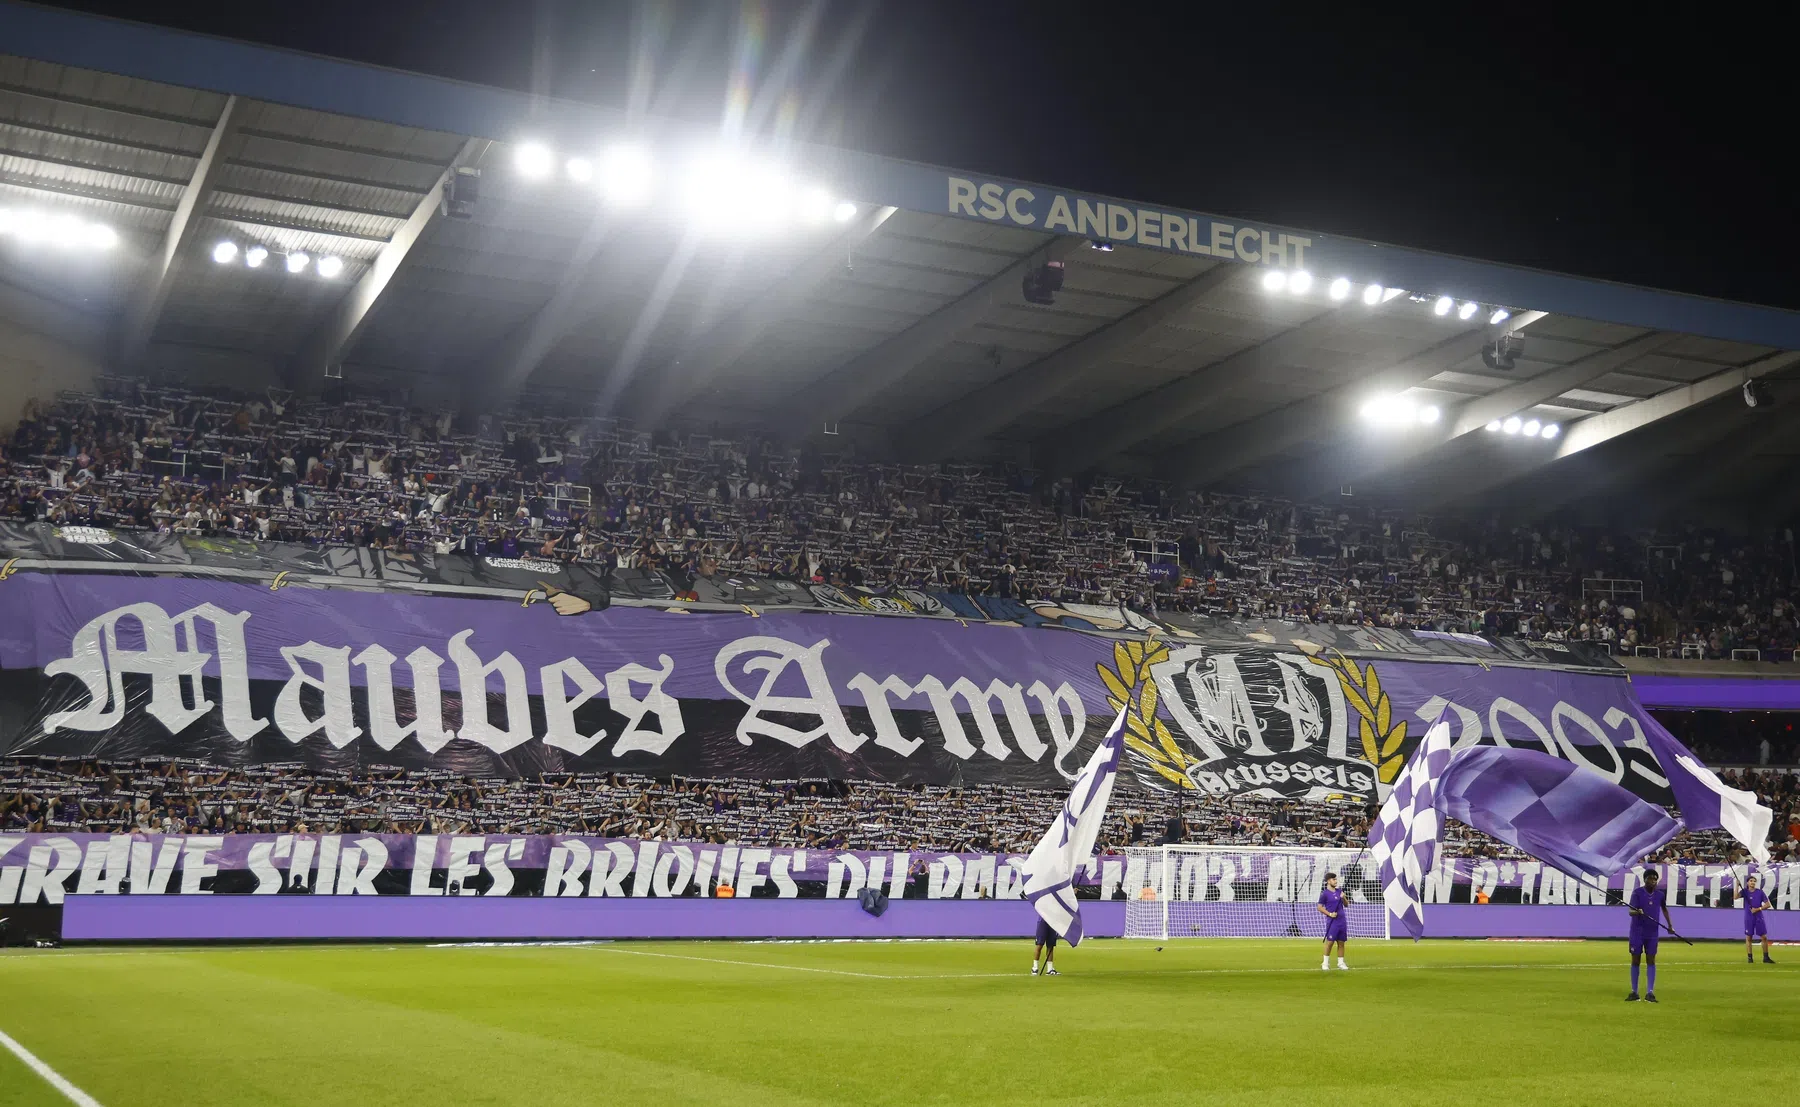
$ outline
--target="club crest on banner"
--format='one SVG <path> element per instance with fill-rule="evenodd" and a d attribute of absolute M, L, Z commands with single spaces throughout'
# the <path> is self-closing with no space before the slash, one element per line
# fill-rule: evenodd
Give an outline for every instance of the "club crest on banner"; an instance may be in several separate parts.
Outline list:
<path fill-rule="evenodd" d="M 1110 664 L 1097 666 L 1113 709 L 1127 708 L 1127 746 L 1150 772 L 1147 783 L 1193 789 L 1215 795 L 1250 793 L 1297 798 L 1372 794 L 1377 786 L 1371 763 L 1351 752 L 1348 737 L 1349 707 L 1339 679 L 1321 672 L 1305 654 L 1263 649 L 1222 650 L 1198 645 L 1116 642 Z"/>

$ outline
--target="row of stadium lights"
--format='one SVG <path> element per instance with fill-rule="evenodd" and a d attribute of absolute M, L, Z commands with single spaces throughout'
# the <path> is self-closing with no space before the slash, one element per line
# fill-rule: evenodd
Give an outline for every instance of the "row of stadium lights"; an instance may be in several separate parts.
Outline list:
<path fill-rule="evenodd" d="M 1265 290 L 1272 292 L 1284 291 L 1296 295 L 1305 295 L 1314 285 L 1314 276 L 1306 270 L 1269 269 L 1263 276 L 1262 283 Z M 1464 301 L 1459 305 L 1453 296 L 1442 295 L 1431 300 L 1434 314 L 1441 317 L 1448 316 L 1454 311 L 1458 319 L 1468 321 L 1483 309 L 1476 301 Z M 1406 290 L 1371 283 L 1363 288 L 1360 298 L 1365 305 L 1374 306 L 1407 294 Z M 1354 284 L 1349 277 L 1338 277 L 1327 287 L 1330 300 L 1341 302 L 1349 299 L 1354 289 Z M 1489 309 L 1488 325 L 1498 325 L 1511 317 L 1510 310 L 1500 307 Z M 1422 302 L 1431 298 L 1424 296 L 1414 296 L 1415 300 Z"/>
<path fill-rule="evenodd" d="M 1403 396 L 1385 396 L 1371 399 L 1363 404 L 1359 412 L 1364 420 L 1380 427 L 1433 426 L 1440 422 L 1443 412 L 1437 405 L 1419 403 Z M 1488 421 L 1485 431 L 1512 437 L 1555 439 L 1561 432 L 1560 424 L 1516 416 Z M 1287 271 L 1271 270 L 1263 276 L 1263 287 L 1270 291 L 1285 291 L 1298 295 L 1304 295 L 1313 285 L 1312 275 L 1304 270 Z M 1481 305 L 1473 301 L 1463 301 L 1459 306 L 1453 297 L 1443 295 L 1432 300 L 1434 314 L 1441 317 L 1455 311 L 1458 318 L 1467 322 L 1481 310 Z M 1406 290 L 1370 284 L 1362 292 L 1362 303 L 1372 306 L 1406 294 Z M 1348 278 L 1338 277 L 1327 290 L 1332 300 L 1341 301 L 1349 299 L 1353 286 Z M 1510 318 L 1510 310 L 1496 307 L 1490 310 L 1488 325 L 1498 325 Z M 1421 296 L 1413 299 L 1423 302 L 1428 298 Z"/>
<path fill-rule="evenodd" d="M 228 239 L 219 241 L 212 249 L 211 256 L 215 263 L 222 265 L 232 264 L 240 259 L 247 268 L 261 268 L 271 256 L 271 251 L 259 243 L 241 249 L 236 242 Z M 304 251 L 291 251 L 281 255 L 287 273 L 299 275 L 312 266 L 320 277 L 333 280 L 342 273 L 344 266 L 343 260 L 333 254 L 315 260 Z"/>
<path fill-rule="evenodd" d="M 823 187 L 796 185 L 778 168 L 722 154 L 700 158 L 685 175 L 684 195 L 695 216 L 720 224 L 745 227 L 776 226 L 792 221 L 815 224 L 849 222 L 860 210 L 854 202 L 834 197 Z M 595 189 L 607 204 L 624 208 L 641 206 L 650 200 L 657 184 L 657 169 L 648 151 L 636 146 L 617 144 L 592 157 L 578 155 L 562 159 L 562 171 L 568 181 Z M 549 146 L 529 140 L 516 146 L 514 168 L 527 180 L 547 180 L 556 174 L 559 157 Z"/>
<path fill-rule="evenodd" d="M 22 243 L 64 249 L 110 250 L 118 245 L 119 237 L 114 228 L 102 223 L 87 221 L 70 214 L 50 214 L 39 211 L 0 208 L 0 236 L 11 237 Z"/>

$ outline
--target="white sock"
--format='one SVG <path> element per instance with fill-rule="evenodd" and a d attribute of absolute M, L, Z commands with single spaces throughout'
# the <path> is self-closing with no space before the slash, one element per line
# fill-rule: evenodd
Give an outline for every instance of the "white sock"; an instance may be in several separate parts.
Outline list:
<path fill-rule="evenodd" d="M 1053 961 L 1051 962 L 1046 962 L 1045 967 L 1046 971 L 1054 971 L 1054 966 Z"/>
<path fill-rule="evenodd" d="M 1321 968 L 1328 971 L 1330 967 L 1330 961 L 1329 954 L 1322 959 Z"/>
<path fill-rule="evenodd" d="M 1339 969 L 1347 969 L 1348 967 L 1345 959 L 1340 957 L 1337 963 Z"/>

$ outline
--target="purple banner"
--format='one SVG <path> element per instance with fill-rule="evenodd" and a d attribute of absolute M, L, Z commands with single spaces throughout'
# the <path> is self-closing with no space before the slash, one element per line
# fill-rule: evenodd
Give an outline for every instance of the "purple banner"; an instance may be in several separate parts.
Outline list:
<path fill-rule="evenodd" d="M 987 782 L 1062 788 L 1120 704 L 1128 707 L 1127 784 L 1316 800 L 1373 794 L 1392 781 L 1426 725 L 1448 710 L 1459 744 L 1522 744 L 1595 770 L 1652 802 L 1668 803 L 1668 786 L 1644 738 L 1649 721 L 1622 677 L 1473 663 L 1363 660 L 1306 644 L 1228 645 L 1114 639 L 943 619 L 884 619 L 785 611 L 698 614 L 399 594 L 237 584 L 205 579 L 20 573 L 0 590 L 0 656 L 10 717 L 26 719 L 7 739 L 6 752 L 129 760 L 176 755 L 224 765 L 292 762 L 335 771 L 378 765 L 500 776 L 622 769 L 661 775 L 872 779 L 955 785 Z"/>

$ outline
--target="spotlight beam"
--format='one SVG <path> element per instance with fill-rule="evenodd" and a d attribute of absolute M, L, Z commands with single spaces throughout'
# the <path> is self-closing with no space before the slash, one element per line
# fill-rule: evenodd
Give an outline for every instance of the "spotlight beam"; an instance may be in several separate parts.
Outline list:
<path fill-rule="evenodd" d="M 692 345 L 678 352 L 673 362 L 652 379 L 642 403 L 633 406 L 633 415 L 648 426 L 659 422 L 678 406 L 707 390 L 768 331 L 794 307 L 827 281 L 842 273 L 848 251 L 878 230 L 898 210 L 892 206 L 868 209 L 851 220 L 824 248 L 805 260 L 783 279 L 774 282 L 736 314 L 699 335 Z"/>

